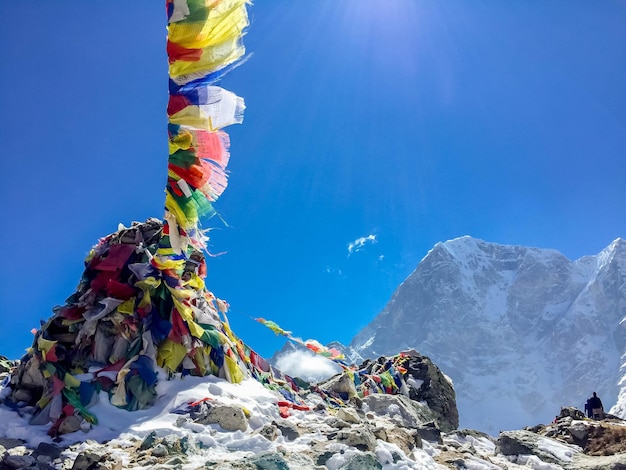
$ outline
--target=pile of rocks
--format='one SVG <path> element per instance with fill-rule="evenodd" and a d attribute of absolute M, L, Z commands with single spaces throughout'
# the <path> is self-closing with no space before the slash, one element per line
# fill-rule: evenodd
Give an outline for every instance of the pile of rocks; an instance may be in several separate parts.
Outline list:
<path fill-rule="evenodd" d="M 201 401 L 171 412 L 178 414 L 174 430 L 167 434 L 153 432 L 141 435 L 125 434 L 106 443 L 87 441 L 72 445 L 44 443 L 33 449 L 16 439 L 0 439 L 0 469 L 74 469 L 78 470 L 144 468 L 165 470 L 201 468 L 225 470 L 354 469 L 363 470 L 389 468 L 421 469 L 464 468 L 481 470 L 527 468 L 582 470 L 587 469 L 626 470 L 626 422 L 612 418 L 592 422 L 575 408 L 564 408 L 553 423 L 520 430 L 503 432 L 496 438 L 474 430 L 442 430 L 440 425 L 449 426 L 450 418 L 422 403 L 403 395 L 376 394 L 350 400 L 348 405 L 337 408 L 331 406 L 314 391 L 302 393 L 310 411 L 295 411 L 287 418 L 257 416 L 241 406 L 223 403 L 218 399 Z M 440 396 L 447 386 L 438 388 L 439 380 L 419 382 L 414 376 L 409 376 L 413 393 Z M 220 443 L 230 438 L 232 453 Z M 448 399 L 445 403 L 455 409 L 455 403 Z M 250 442 L 254 442 L 255 452 L 250 452 Z M 426 362 L 415 356 L 415 364 Z M 341 382 L 340 377 L 334 377 L 335 383 Z M 437 371 L 427 367 L 431 374 Z M 373 363 L 383 363 L 384 358 Z"/>

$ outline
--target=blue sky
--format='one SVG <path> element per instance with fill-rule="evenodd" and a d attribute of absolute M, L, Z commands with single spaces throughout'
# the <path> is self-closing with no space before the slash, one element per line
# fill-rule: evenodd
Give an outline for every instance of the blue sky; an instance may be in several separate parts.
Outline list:
<path fill-rule="evenodd" d="M 230 319 L 237 334 L 261 354 L 271 355 L 283 342 L 250 318 L 263 315 L 302 337 L 347 342 L 383 308 L 393 292 L 435 243 L 467 234 L 492 242 L 558 249 L 571 259 L 598 252 L 617 237 L 626 237 L 626 86 L 626 3 L 622 1 L 486 1 L 260 0 L 250 8 L 251 25 L 245 41 L 251 59 L 224 79 L 223 86 L 246 99 L 245 123 L 226 129 L 231 137 L 230 184 L 215 206 L 228 225 L 213 217 L 203 225 L 212 227 L 210 251 L 227 253 L 208 260 L 208 288 L 231 304 Z M 134 220 L 162 217 L 167 156 L 166 109 L 167 95 L 166 23 L 163 5 L 152 0 L 33 1 L 3 4 L 4 25 L 0 30 L 0 105 L 2 229 L 0 233 L 4 263 L 0 288 L 0 354 L 18 358 L 32 341 L 31 331 L 74 291 L 83 269 L 83 259 L 97 239 Z"/>

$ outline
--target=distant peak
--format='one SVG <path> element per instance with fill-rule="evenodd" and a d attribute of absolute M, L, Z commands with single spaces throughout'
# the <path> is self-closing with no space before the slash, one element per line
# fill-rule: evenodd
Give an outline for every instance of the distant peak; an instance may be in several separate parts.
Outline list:
<path fill-rule="evenodd" d="M 468 235 L 463 236 L 448 240 L 440 245 L 454 257 L 457 258 L 462 258 L 467 256 L 468 252 L 473 252 L 481 246 L 483 246 L 488 243 L 483 240 L 472 237 Z"/>

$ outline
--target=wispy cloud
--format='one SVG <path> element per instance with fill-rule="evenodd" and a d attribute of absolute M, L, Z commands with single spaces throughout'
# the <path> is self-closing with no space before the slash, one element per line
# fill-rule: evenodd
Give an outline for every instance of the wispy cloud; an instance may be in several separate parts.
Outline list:
<path fill-rule="evenodd" d="M 352 253 L 360 251 L 368 242 L 373 244 L 377 242 L 376 234 L 371 234 L 364 237 L 359 238 L 348 244 L 348 254 L 351 255 Z"/>
<path fill-rule="evenodd" d="M 330 274 L 334 274 L 339 276 L 343 276 L 343 273 L 341 269 L 339 268 L 328 266 L 327 266 L 324 271 L 325 273 Z"/>
<path fill-rule="evenodd" d="M 276 362 L 277 368 L 291 376 L 300 377 L 309 381 L 318 381 L 326 379 L 340 372 L 341 368 L 336 364 L 326 358 L 304 351 L 294 351 L 278 357 Z"/>

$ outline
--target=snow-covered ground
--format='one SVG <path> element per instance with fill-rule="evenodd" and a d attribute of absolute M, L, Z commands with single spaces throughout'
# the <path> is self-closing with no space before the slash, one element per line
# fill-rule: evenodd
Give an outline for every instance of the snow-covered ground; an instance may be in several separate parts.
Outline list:
<path fill-rule="evenodd" d="M 201 468 L 209 453 L 213 461 L 235 461 L 263 451 L 274 451 L 279 447 L 293 453 L 307 450 L 322 437 L 321 431 L 328 428 L 326 412 L 290 410 L 291 416 L 287 419 L 298 426 L 308 428 L 309 432 L 294 440 L 287 440 L 282 435 L 272 442 L 257 432 L 264 426 L 280 419 L 278 403 L 282 396 L 264 387 L 256 380 L 248 379 L 239 384 L 233 384 L 216 377 L 187 377 L 182 379 L 160 380 L 157 385 L 158 398 L 154 406 L 144 410 L 130 412 L 111 405 L 106 392 L 101 392 L 97 404 L 89 409 L 98 418 L 98 425 L 89 426 L 85 421 L 83 430 L 63 435 L 60 445 L 84 443 L 65 451 L 66 457 L 75 458 L 78 453 L 95 445 L 93 441 L 100 443 L 108 442 L 107 449 L 116 449 L 114 456 L 123 462 L 125 468 L 129 463 L 131 455 L 123 449 L 136 448 L 136 442 L 143 439 L 154 431 L 157 436 L 175 435 L 189 438 L 194 444 L 195 453 L 189 456 L 183 468 Z M 181 414 L 173 413 L 183 405 L 206 398 L 224 405 L 236 405 L 242 407 L 248 416 L 248 429 L 243 431 L 226 432 L 217 425 L 203 425 L 181 419 Z M 53 439 L 46 434 L 51 425 L 30 425 L 28 410 L 14 411 L 2 405 L 0 409 L 0 437 L 24 440 L 28 447 L 35 448 L 42 442 L 53 443 Z M 384 469 L 435 469 L 442 468 L 431 458 L 432 448 L 416 449 L 408 459 L 396 445 L 378 440 L 375 453 Z M 360 452 L 355 448 L 339 443 L 329 443 L 328 450 L 334 454 L 325 465 L 330 469 L 339 469 L 353 455 Z M 311 406 L 321 403 L 321 397 L 311 394 L 308 399 Z M 0 398 L 9 394 L 9 388 L 0 388 Z M 404 457 L 398 461 L 398 454 Z"/>

